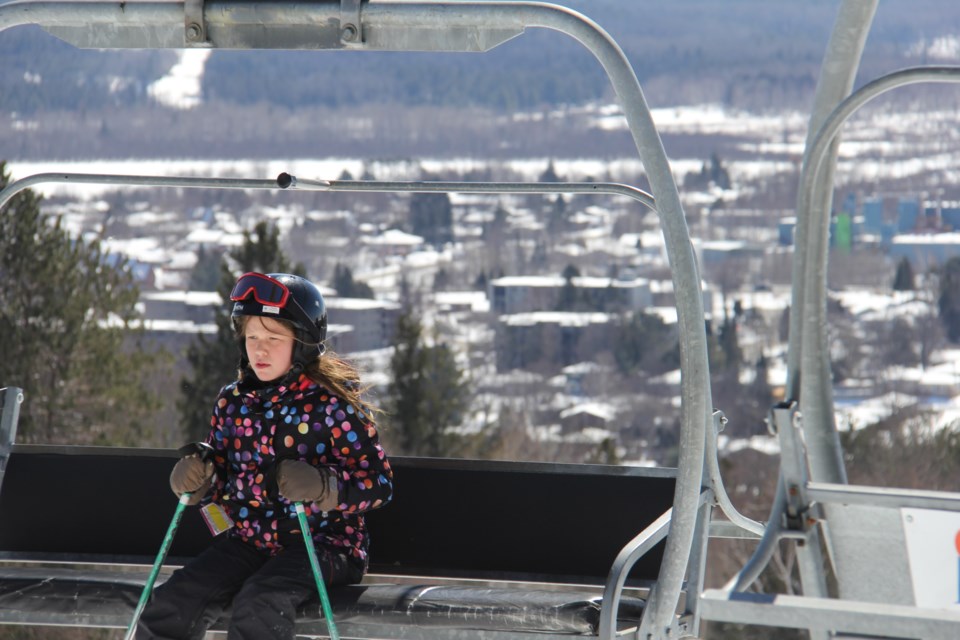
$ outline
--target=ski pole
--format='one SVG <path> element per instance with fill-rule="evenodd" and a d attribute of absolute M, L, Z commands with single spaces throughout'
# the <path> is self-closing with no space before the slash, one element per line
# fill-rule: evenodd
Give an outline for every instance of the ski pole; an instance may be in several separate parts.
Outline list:
<path fill-rule="evenodd" d="M 339 640 L 339 634 L 333 618 L 331 606 L 317 557 L 305 512 L 303 502 L 296 502 L 295 507 L 300 526 L 305 542 L 310 562 L 328 629 L 331 640 Z"/>
<path fill-rule="evenodd" d="M 145 584 L 133 616 L 125 636 L 125 640 L 132 640 L 140 617 L 151 594 L 153 586 L 164 561 L 184 510 L 188 503 L 191 496 L 191 492 L 185 492 L 181 496 L 151 571 Z"/>
<path fill-rule="evenodd" d="M 185 492 L 180 496 L 179 501 L 151 571 L 145 584 L 139 601 L 130 624 L 127 630 L 124 640 L 132 640 L 139 620 L 152 592 L 152 589 L 170 547 L 183 513 L 193 492 Z M 204 463 L 213 452 L 212 446 L 205 442 L 196 442 L 180 447 L 178 451 L 180 456 L 197 455 Z"/>

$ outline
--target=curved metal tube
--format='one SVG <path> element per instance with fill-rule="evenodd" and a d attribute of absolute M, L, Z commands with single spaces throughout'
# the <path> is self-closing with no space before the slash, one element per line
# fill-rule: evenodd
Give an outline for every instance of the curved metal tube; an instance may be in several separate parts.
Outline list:
<path fill-rule="evenodd" d="M 831 151 L 834 140 L 840 128 L 854 112 L 873 98 L 891 89 L 921 82 L 960 82 L 960 67 L 923 67 L 901 70 L 881 77 L 863 86 L 839 104 L 826 120 L 808 148 L 808 162 L 805 166 L 801 182 L 801 189 L 809 192 L 815 188 L 814 176 L 827 153 Z M 770 522 L 757 549 L 744 568 L 725 585 L 724 589 L 741 592 L 756 580 L 774 553 L 779 531 L 776 520 L 785 508 L 786 500 L 783 478 L 780 474 L 772 508 Z M 824 209 L 814 213 L 818 217 L 810 223 L 829 226 L 829 219 Z M 820 301 L 825 307 L 825 291 L 819 297 L 809 296 L 814 300 Z"/>
<path fill-rule="evenodd" d="M 552 193 L 575 194 L 605 194 L 626 196 L 641 203 L 652 211 L 656 212 L 656 203 L 652 195 L 638 188 L 621 183 L 593 182 L 544 183 L 538 182 L 473 182 L 451 181 L 383 181 L 313 180 L 300 179 L 289 174 L 281 174 L 274 186 L 280 185 L 281 189 L 344 192 L 426 192 L 469 193 L 524 193 L 533 194 Z"/>
<path fill-rule="evenodd" d="M 672 509 L 669 509 L 629 542 L 619 553 L 613 564 L 606 581 L 602 601 L 605 605 L 601 607 L 599 626 L 599 638 L 605 640 L 613 640 L 616 636 L 617 606 L 606 606 L 607 603 L 619 603 L 628 572 L 638 560 L 669 534 Z"/>
<path fill-rule="evenodd" d="M 817 291 L 816 295 L 825 296 L 827 228 L 822 230 L 812 219 L 815 211 L 830 211 L 833 196 L 832 189 L 826 187 L 817 193 L 807 193 L 801 188 L 798 194 L 794 245 L 793 282 L 788 351 L 786 401 L 798 401 L 804 418 L 804 427 L 811 477 L 838 482 L 846 482 L 839 439 L 833 427 L 830 367 L 824 358 L 811 354 L 826 349 L 827 329 L 825 319 L 810 311 L 822 302 L 809 296 Z M 851 93 L 865 43 L 879 0 L 844 0 L 840 7 L 822 65 L 806 140 L 803 170 L 808 170 L 814 136 L 837 105 Z M 821 185 L 832 185 L 837 150 L 834 144 L 830 160 L 814 174 Z M 824 287 L 811 289 L 810 282 L 823 279 Z M 819 426 L 829 420 L 830 428 Z"/>
<path fill-rule="evenodd" d="M 766 527 L 761 523 L 753 520 L 740 513 L 732 503 L 725 489 L 719 467 L 717 451 L 717 440 L 719 429 L 719 423 L 727 421 L 720 411 L 715 411 L 710 437 L 707 437 L 705 459 L 710 487 L 713 492 L 717 505 L 732 523 L 752 533 L 762 536 Z"/>
<path fill-rule="evenodd" d="M 806 258 L 807 266 L 804 282 L 804 320 L 802 326 L 803 353 L 801 359 L 801 370 L 821 372 L 819 376 L 802 375 L 800 398 L 812 481 L 842 483 L 846 481 L 838 439 L 834 423 L 829 370 L 829 351 L 826 341 L 826 279 L 828 255 L 829 207 L 810 207 L 808 226 L 814 232 Z M 925 82 L 960 82 L 960 66 L 938 66 L 909 68 L 885 75 L 863 86 L 838 105 L 821 127 L 809 147 L 801 178 L 799 201 L 806 203 L 814 203 L 819 191 L 832 191 L 832 176 L 828 180 L 823 174 L 824 163 L 836 158 L 836 137 L 841 127 L 856 110 L 875 97 L 894 88 Z"/>
<path fill-rule="evenodd" d="M 39 184 L 56 183 L 95 184 L 106 185 L 168 187 L 240 189 L 279 189 L 275 180 L 158 176 L 75 173 L 41 173 L 25 177 L 10 183 L 0 191 L 0 208 L 6 205 L 13 196 L 26 189 Z"/>
<path fill-rule="evenodd" d="M 805 148 L 804 170 L 807 166 L 814 133 L 829 114 L 851 91 L 867 36 L 878 4 L 878 0 L 843 0 L 833 27 L 818 82 Z M 810 202 L 798 194 L 797 223 L 794 232 L 794 258 L 792 268 L 792 299 L 790 307 L 786 399 L 796 401 L 801 394 L 801 372 L 800 361 L 805 347 L 810 348 L 810 341 L 803 340 L 804 334 L 800 327 L 805 324 L 805 284 L 810 254 L 816 252 L 808 247 L 814 243 L 808 238 Z M 773 556 L 780 533 L 779 522 L 787 503 L 783 476 L 780 472 L 766 528 L 760 542 L 749 560 L 737 575 L 723 588 L 741 592 L 758 578 Z M 827 199 L 820 207 L 828 209 L 832 193 L 828 192 L 822 197 Z M 805 378 L 818 378 L 813 373 Z M 832 164 L 826 173 L 832 174 Z"/>
<path fill-rule="evenodd" d="M 614 40 L 593 21 L 569 9 L 547 4 L 498 2 L 483 5 L 503 10 L 525 27 L 543 27 L 566 33 L 588 48 L 604 68 L 618 95 L 626 119 L 645 168 L 656 202 L 672 272 L 681 341 L 681 432 L 679 440 L 678 474 L 671 527 L 658 580 L 649 599 L 641 627 L 641 635 L 645 633 L 666 636 L 673 623 L 693 542 L 702 477 L 706 431 L 710 424 L 712 407 L 706 337 L 700 280 L 678 191 L 660 138 L 636 76 L 626 56 Z M 364 15 L 375 23 L 380 21 L 391 26 L 415 26 L 418 22 L 418 11 L 430 5 L 377 3 L 366 7 Z M 458 4 L 456 10 L 463 21 L 477 20 L 481 15 L 470 5 Z"/>
<path fill-rule="evenodd" d="M 779 473 L 774 501 L 771 507 L 771 518 L 766 527 L 756 549 L 744 566 L 723 588 L 735 592 L 743 591 L 755 581 L 766 567 L 776 550 L 780 532 L 779 517 L 783 514 L 787 504 L 785 486 L 783 475 Z"/>
<path fill-rule="evenodd" d="M 0 191 L 0 207 L 4 207 L 12 197 L 23 190 L 39 184 L 54 183 L 99 184 L 126 186 L 144 186 L 267 190 L 296 189 L 348 192 L 411 192 L 486 193 L 557 193 L 622 195 L 637 201 L 656 212 L 656 206 L 652 195 L 638 188 L 618 183 L 538 183 L 500 182 L 348 181 L 344 180 L 322 181 L 301 181 L 296 185 L 280 186 L 277 180 L 131 175 L 70 173 L 43 173 L 32 175 L 10 183 Z"/>

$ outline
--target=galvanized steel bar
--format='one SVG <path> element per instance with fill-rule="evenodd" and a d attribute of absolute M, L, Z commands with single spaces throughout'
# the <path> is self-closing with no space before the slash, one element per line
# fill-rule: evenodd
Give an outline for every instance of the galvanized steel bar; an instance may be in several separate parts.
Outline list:
<path fill-rule="evenodd" d="M 0 193 L 0 207 L 4 206 L 17 193 L 40 184 L 58 183 L 63 184 L 91 184 L 121 186 L 151 186 L 156 187 L 273 190 L 283 189 L 340 192 L 422 192 L 477 193 L 557 194 L 601 194 L 627 196 L 656 212 L 656 204 L 652 195 L 638 188 L 618 183 L 573 183 L 413 181 L 399 181 L 297 180 L 283 187 L 280 178 L 273 180 L 226 178 L 71 173 L 42 173 L 28 176 L 10 183 Z"/>
<path fill-rule="evenodd" d="M 847 482 L 841 447 L 834 423 L 826 314 L 827 231 L 812 223 L 816 211 L 830 211 L 833 196 L 832 187 L 838 145 L 833 144 L 831 158 L 816 174 L 819 190 L 808 198 L 801 187 L 796 208 L 792 293 L 789 321 L 789 332 L 785 402 L 798 402 L 804 419 L 805 460 L 813 480 Z M 808 128 L 803 166 L 805 171 L 809 163 L 811 145 L 816 133 L 837 104 L 849 94 L 855 80 L 863 50 L 879 0 L 843 0 L 840 5 L 823 60 Z M 802 575 L 803 589 L 819 596 L 824 578 L 821 570 L 819 576 Z M 786 502 L 780 492 L 787 490 L 781 474 L 772 508 L 782 508 Z M 781 515 L 771 512 L 771 520 Z M 762 543 L 758 552 L 767 548 Z"/>
<path fill-rule="evenodd" d="M 826 503 L 841 503 L 847 505 L 864 505 L 892 509 L 908 508 L 960 512 L 960 493 L 954 492 L 863 486 L 854 486 L 843 484 L 817 483 L 808 483 L 807 494 L 810 500 Z"/>
<path fill-rule="evenodd" d="M 656 204 L 652 195 L 638 188 L 621 183 L 591 182 L 564 182 L 556 183 L 534 182 L 475 182 L 453 181 L 361 181 L 339 180 L 306 180 L 287 174 L 281 174 L 276 183 L 284 189 L 342 192 L 435 192 L 458 193 L 581 194 L 598 194 L 621 195 L 636 200 L 655 212 Z"/>
<path fill-rule="evenodd" d="M 797 220 L 794 239 L 793 283 L 790 322 L 786 401 L 799 401 L 803 416 L 811 478 L 818 481 L 845 482 L 846 477 L 839 440 L 833 422 L 832 381 L 827 340 L 828 333 L 825 313 L 818 313 L 819 308 L 825 309 L 827 264 L 828 227 L 814 224 L 814 215 L 830 211 L 837 146 L 833 143 L 829 160 L 813 175 L 816 187 L 813 192 L 799 191 L 796 211 Z M 823 122 L 852 89 L 865 43 L 879 0 L 842 0 L 821 68 L 808 130 L 803 167 L 807 171 L 812 143 Z"/>
<path fill-rule="evenodd" d="M 665 512 L 655 521 L 648 526 L 622 549 L 615 560 L 606 581 L 603 596 L 603 603 L 619 602 L 629 572 L 635 563 L 668 535 L 671 528 L 671 520 L 672 508 Z M 605 606 L 601 608 L 599 623 L 599 638 L 610 640 L 616 637 L 617 625 L 617 608 Z"/>
<path fill-rule="evenodd" d="M 5 206 L 12 197 L 23 190 L 37 185 L 50 183 L 164 187 L 239 189 L 279 189 L 275 180 L 161 176 L 76 173 L 66 172 L 62 173 L 43 173 L 31 175 L 9 183 L 4 189 L 0 190 L 0 207 Z"/>
<path fill-rule="evenodd" d="M 746 593 L 741 594 L 712 589 L 705 591 L 701 604 L 705 619 L 741 623 L 748 620 L 753 624 L 814 630 L 826 635 L 837 629 L 845 630 L 844 638 L 878 639 L 908 638 L 928 640 L 955 640 L 960 623 L 960 613 L 954 609 L 921 608 L 898 604 L 862 602 L 824 598 Z"/>
<path fill-rule="evenodd" d="M 762 536 L 765 530 L 765 525 L 745 516 L 736 509 L 725 490 L 719 466 L 717 442 L 718 436 L 727 420 L 721 411 L 715 411 L 713 417 L 712 428 L 706 442 L 705 462 L 709 486 L 713 491 L 718 506 L 731 523 L 757 536 Z"/>

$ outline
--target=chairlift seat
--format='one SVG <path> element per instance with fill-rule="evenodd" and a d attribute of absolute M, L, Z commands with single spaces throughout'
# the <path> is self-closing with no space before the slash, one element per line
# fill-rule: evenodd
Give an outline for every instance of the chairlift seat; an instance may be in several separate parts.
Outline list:
<path fill-rule="evenodd" d="M 670 506 L 675 478 L 673 469 L 392 457 L 396 489 L 394 502 L 367 515 L 372 540 L 370 573 L 361 584 L 329 589 L 335 620 L 344 637 L 418 638 L 453 637 L 503 638 L 535 633 L 540 638 L 598 635 L 603 584 L 619 550 Z M 177 502 L 166 484 L 176 451 L 96 447 L 13 445 L 0 490 L 0 623 L 121 628 L 128 624 Z M 642 615 L 645 590 L 656 580 L 663 543 L 634 565 L 618 609 L 621 629 L 636 627 Z M 170 550 L 168 566 L 180 565 L 208 545 L 212 539 L 195 508 L 185 514 Z M 317 599 L 303 607 L 298 618 L 298 635 L 327 635 Z M 224 619 L 213 630 L 225 631 Z"/>

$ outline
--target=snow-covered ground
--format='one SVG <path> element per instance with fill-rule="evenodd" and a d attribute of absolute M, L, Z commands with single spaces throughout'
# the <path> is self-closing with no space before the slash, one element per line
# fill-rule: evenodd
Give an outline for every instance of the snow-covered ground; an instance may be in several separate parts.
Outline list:
<path fill-rule="evenodd" d="M 159 103 L 169 107 L 180 109 L 190 109 L 202 103 L 202 80 L 206 62 L 212 50 L 208 49 L 186 49 L 178 52 L 178 61 L 170 70 L 167 75 L 152 83 L 148 88 L 148 93 Z"/>

